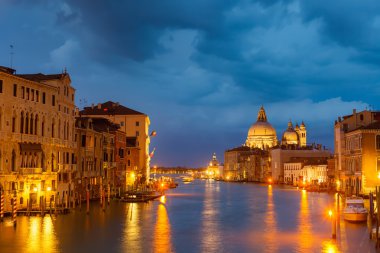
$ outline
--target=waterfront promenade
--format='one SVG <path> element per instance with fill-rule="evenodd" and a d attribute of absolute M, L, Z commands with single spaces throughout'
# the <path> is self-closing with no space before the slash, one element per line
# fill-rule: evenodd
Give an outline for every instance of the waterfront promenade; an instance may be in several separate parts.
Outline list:
<path fill-rule="evenodd" d="M 36 217 L 27 217 L 21 216 L 17 218 L 18 223 L 15 230 L 7 218 L 0 226 L 0 253 L 21 252 L 138 252 L 284 252 L 375 252 L 374 243 L 369 240 L 365 224 L 351 224 L 340 220 L 337 241 L 331 239 L 331 225 L 327 213 L 328 208 L 333 206 L 334 197 L 325 193 L 311 193 L 286 187 L 243 183 L 230 183 L 207 180 L 196 180 L 188 184 L 181 183 L 178 188 L 168 191 L 166 197 L 147 203 L 124 203 L 114 201 L 104 213 L 97 202 L 92 202 L 90 215 L 78 209 L 67 215 Z"/>

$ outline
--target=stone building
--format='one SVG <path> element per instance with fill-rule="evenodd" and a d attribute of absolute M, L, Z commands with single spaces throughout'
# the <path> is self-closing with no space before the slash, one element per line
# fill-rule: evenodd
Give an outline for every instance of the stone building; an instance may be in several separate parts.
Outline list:
<path fill-rule="evenodd" d="M 309 185 L 310 184 L 319 184 L 328 182 L 327 165 L 327 157 L 314 157 L 312 158 L 308 157 L 304 158 L 300 157 L 292 157 L 289 162 L 284 163 L 284 183 L 300 186 L 304 183 Z"/>
<path fill-rule="evenodd" d="M 338 118 L 335 122 L 334 130 L 335 146 L 335 164 L 336 176 L 338 180 L 339 190 L 344 191 L 348 194 L 367 194 L 375 189 L 375 186 L 379 185 L 380 181 L 379 177 L 380 165 L 380 112 L 365 110 L 359 113 L 354 109 L 352 114 Z"/>
<path fill-rule="evenodd" d="M 102 133 L 95 130 L 92 119 L 87 117 L 77 117 L 76 121 L 77 151 L 78 170 L 77 175 L 78 180 L 76 186 L 76 192 L 80 194 L 83 199 L 86 195 L 86 189 L 90 190 L 90 198 L 98 198 L 99 196 L 100 185 L 104 175 L 103 170 L 103 139 Z"/>
<path fill-rule="evenodd" d="M 75 90 L 71 85 L 71 80 L 68 73 L 47 75 L 43 74 L 16 74 L 15 70 L 0 66 L 0 188 L 5 192 L 6 202 L 6 210 L 10 209 L 9 200 L 11 196 L 16 196 L 19 208 L 25 208 L 28 202 L 32 208 L 38 207 L 43 199 L 54 201 L 58 204 L 67 203 L 68 196 L 72 193 L 73 186 L 72 181 L 75 175 L 76 169 L 75 153 L 76 147 L 75 136 L 74 105 Z"/>
<path fill-rule="evenodd" d="M 268 151 L 259 149 L 258 148 L 254 149 L 246 146 L 241 146 L 243 147 L 239 147 L 225 151 L 224 162 L 225 160 L 223 172 L 224 179 L 228 180 L 237 181 L 253 181 L 262 182 L 267 180 L 270 176 L 270 171 Z"/>
<path fill-rule="evenodd" d="M 312 146 L 308 146 L 303 148 L 298 148 L 290 149 L 287 147 L 282 146 L 277 148 L 272 149 L 269 151 L 271 159 L 271 170 L 273 179 L 275 182 L 282 183 L 285 181 L 284 164 L 291 162 L 295 158 L 305 159 L 324 158 L 328 159 L 331 155 L 329 150 L 326 150 Z"/>
<path fill-rule="evenodd" d="M 149 129 L 150 122 L 149 117 L 145 114 L 131 109 L 114 102 L 110 101 L 98 105 L 97 106 L 85 107 L 80 113 L 81 115 L 91 117 L 103 117 L 120 126 L 120 131 L 124 132 L 127 138 L 136 138 L 135 147 L 138 152 L 138 161 L 137 167 L 138 173 L 135 177 L 139 177 L 142 182 L 148 180 L 150 176 L 150 165 L 149 146 L 150 142 Z"/>

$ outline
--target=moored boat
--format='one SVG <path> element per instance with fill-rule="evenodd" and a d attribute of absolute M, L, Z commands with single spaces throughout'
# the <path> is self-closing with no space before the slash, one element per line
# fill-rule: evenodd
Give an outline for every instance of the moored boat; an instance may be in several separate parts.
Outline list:
<path fill-rule="evenodd" d="M 352 222 L 363 222 L 367 221 L 368 212 L 366 208 L 364 206 L 364 202 L 363 198 L 362 198 L 354 196 L 350 197 L 346 197 L 346 203 L 345 207 L 343 211 L 343 216 L 344 220 Z"/>

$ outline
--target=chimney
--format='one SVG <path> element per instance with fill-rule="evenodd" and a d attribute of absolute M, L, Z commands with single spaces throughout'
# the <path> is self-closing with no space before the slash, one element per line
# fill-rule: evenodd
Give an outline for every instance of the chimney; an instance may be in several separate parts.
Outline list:
<path fill-rule="evenodd" d="M 92 102 L 91 107 L 93 110 L 94 108 L 94 104 Z"/>
<path fill-rule="evenodd" d="M 97 108 L 98 109 L 100 110 L 101 108 L 101 103 L 98 103 Z"/>

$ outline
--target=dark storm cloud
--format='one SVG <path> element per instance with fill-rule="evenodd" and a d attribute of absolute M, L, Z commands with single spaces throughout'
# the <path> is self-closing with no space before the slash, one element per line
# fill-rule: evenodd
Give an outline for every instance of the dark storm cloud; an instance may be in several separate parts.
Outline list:
<path fill-rule="evenodd" d="M 217 1 L 219 0 L 205 1 L 200 0 L 194 1 L 151 1 L 147 0 L 141 1 L 81 1 L 69 0 L 67 2 L 72 9 L 80 13 L 81 23 L 81 30 L 77 31 L 80 33 L 84 30 L 88 30 L 95 50 L 101 50 L 107 59 L 110 53 L 123 57 L 131 58 L 137 61 L 142 61 L 155 56 L 157 52 L 164 50 L 158 41 L 160 37 L 166 29 L 194 29 L 208 31 L 215 31 L 222 20 L 223 12 L 228 9 L 233 1 Z"/>
<path fill-rule="evenodd" d="M 112 99 L 150 115 L 153 128 L 161 134 L 156 140 L 158 159 L 167 165 L 174 164 L 197 164 L 207 160 L 213 151 L 217 151 L 220 157 L 223 150 L 244 142 L 248 128 L 255 120 L 259 106 L 264 104 L 271 122 L 276 127 L 279 139 L 289 118 L 306 121 L 311 142 L 331 141 L 327 145 L 332 146 L 333 128 L 320 126 L 331 126 L 338 115 L 350 113 L 352 108 L 363 109 L 370 104 L 377 106 L 380 93 L 380 1 L 338 0 L 334 1 L 316 0 L 300 1 L 260 0 L 186 0 L 128 0 L 124 1 L 90 0 L 35 0 L 0 0 L 0 24 L 6 23 L 2 31 L 5 39 L 0 40 L 0 65 L 8 65 L 9 45 L 15 41 L 15 61 L 18 72 L 58 72 L 67 66 L 77 92 L 77 98 L 86 98 L 91 104 Z M 177 149 L 179 139 L 187 148 Z M 189 156 L 195 148 L 197 153 Z"/>

